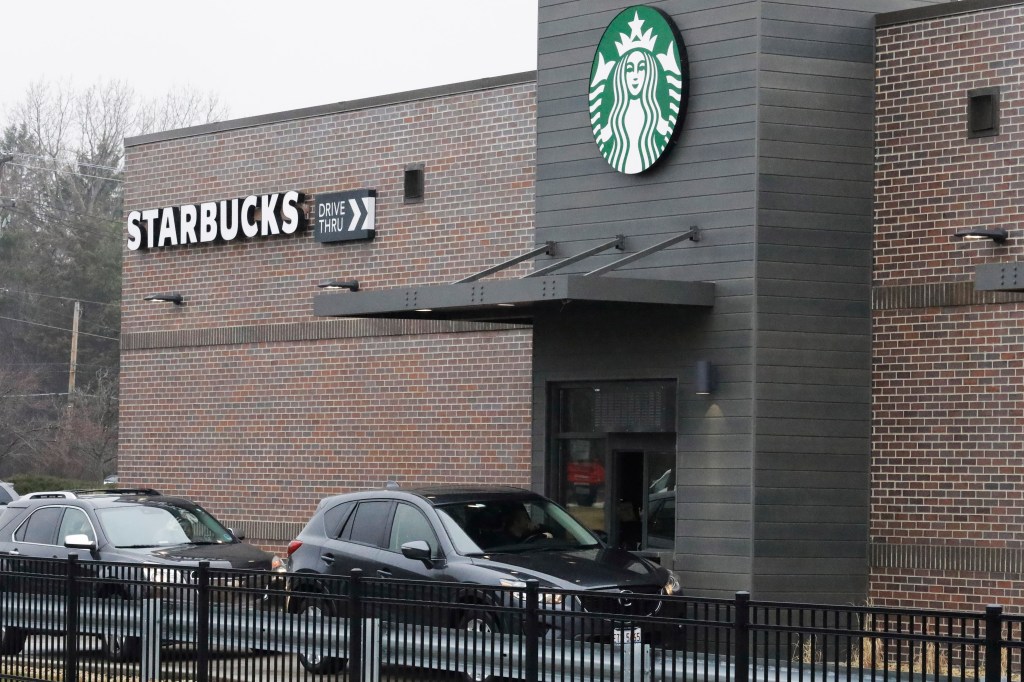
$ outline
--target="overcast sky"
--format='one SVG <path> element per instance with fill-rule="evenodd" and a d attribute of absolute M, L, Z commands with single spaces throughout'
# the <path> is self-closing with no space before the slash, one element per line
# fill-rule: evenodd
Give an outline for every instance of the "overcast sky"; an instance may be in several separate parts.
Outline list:
<path fill-rule="evenodd" d="M 23 98 L 26 88 L 37 79 L 81 87 L 105 80 L 126 80 L 143 98 L 156 97 L 181 86 L 216 93 L 229 109 L 229 118 L 239 118 L 536 69 L 537 0 L 348 0 L 289 2 L 258 0 L 97 0 L 93 2 L 31 0 L 3 3 L 0 27 L 0 113 Z"/>

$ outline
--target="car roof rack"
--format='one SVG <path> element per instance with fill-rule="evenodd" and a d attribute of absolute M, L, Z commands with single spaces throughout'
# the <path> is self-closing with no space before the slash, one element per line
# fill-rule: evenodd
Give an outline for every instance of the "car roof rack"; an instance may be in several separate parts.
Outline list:
<path fill-rule="evenodd" d="M 77 499 L 83 496 L 106 495 L 129 495 L 152 496 L 161 496 L 160 492 L 151 488 L 99 488 L 95 489 L 82 489 L 58 491 L 40 491 L 23 495 L 21 499 Z"/>
<path fill-rule="evenodd" d="M 77 489 L 71 492 L 80 495 L 128 495 L 151 496 L 161 496 L 160 491 L 152 488 L 96 488 L 94 489 Z"/>

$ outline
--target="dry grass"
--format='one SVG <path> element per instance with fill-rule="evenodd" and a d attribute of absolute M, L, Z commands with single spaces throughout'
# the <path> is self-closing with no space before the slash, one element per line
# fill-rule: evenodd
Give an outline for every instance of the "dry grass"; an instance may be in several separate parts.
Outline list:
<path fill-rule="evenodd" d="M 848 661 L 838 663 L 853 668 L 892 672 L 912 672 L 944 677 L 956 680 L 970 680 L 983 678 L 983 672 L 971 667 L 950 664 L 948 650 L 938 649 L 934 642 L 926 642 L 919 646 L 913 646 L 910 661 L 898 664 L 886 658 L 886 648 L 882 638 L 872 635 L 882 631 L 876 627 L 871 614 L 865 614 L 861 627 L 865 635 L 860 637 L 850 651 Z M 822 653 L 816 646 L 814 635 L 802 638 L 797 659 L 804 664 L 823 663 Z M 1021 673 L 1008 674 L 1008 651 L 1004 649 L 1001 655 L 1001 678 L 1010 682 L 1022 682 Z M 974 646 L 966 646 L 963 652 L 963 660 L 973 660 L 975 651 Z"/>

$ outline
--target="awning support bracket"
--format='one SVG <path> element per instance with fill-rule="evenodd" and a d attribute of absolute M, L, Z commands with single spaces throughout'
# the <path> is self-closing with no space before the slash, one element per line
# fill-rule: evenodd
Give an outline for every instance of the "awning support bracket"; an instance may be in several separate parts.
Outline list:
<path fill-rule="evenodd" d="M 565 266 L 572 264 L 613 247 L 621 251 L 624 247 L 625 236 L 621 235 L 617 235 L 615 239 L 604 243 L 585 251 L 527 274 L 522 278 L 536 277 L 546 275 Z"/>
<path fill-rule="evenodd" d="M 520 255 L 455 282 L 455 284 L 461 284 L 475 281 L 542 254 L 553 256 L 555 253 L 555 248 L 556 242 L 550 241 L 526 253 Z"/>
<path fill-rule="evenodd" d="M 682 234 L 674 236 L 661 242 L 624 257 L 618 260 L 586 273 L 585 277 L 599 276 L 654 253 L 674 244 L 684 240 L 689 240 L 695 242 L 700 241 L 700 229 L 696 226 L 692 226 L 688 231 Z"/>

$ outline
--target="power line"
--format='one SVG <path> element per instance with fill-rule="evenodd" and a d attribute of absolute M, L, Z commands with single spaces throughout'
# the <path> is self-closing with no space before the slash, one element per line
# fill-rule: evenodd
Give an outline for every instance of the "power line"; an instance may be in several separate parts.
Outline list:
<path fill-rule="evenodd" d="M 11 289 L 6 287 L 0 287 L 0 291 L 4 291 L 10 293 L 18 293 L 42 297 L 71 301 L 78 301 L 82 303 L 89 303 L 91 304 L 120 307 L 120 302 L 105 302 L 93 301 L 76 298 L 66 297 L 46 294 L 24 290 Z"/>
<path fill-rule="evenodd" d="M 46 161 L 51 161 L 58 162 L 55 157 L 46 156 L 17 151 L 10 151 L 0 150 L 0 154 L 23 156 L 40 159 Z M 81 166 L 89 167 L 104 170 L 109 170 L 113 172 L 122 172 L 123 169 L 114 167 L 77 161 L 65 161 L 65 163 Z M 74 152 L 66 152 L 71 155 Z"/>
<path fill-rule="evenodd" d="M 8 395 L 0 395 L 0 398 L 5 398 L 9 399 L 16 398 L 43 397 L 63 396 L 67 396 L 69 394 L 65 392 L 63 393 L 44 393 L 30 394 Z"/>
<path fill-rule="evenodd" d="M 53 218 L 47 222 L 57 223 L 67 229 L 77 232 L 86 231 L 105 236 L 114 237 L 113 232 L 97 225 L 72 223 L 65 219 Z M 38 226 L 42 224 L 39 218 L 44 217 L 16 206 L 14 207 L 9 207 L 8 210 L 22 215 L 26 221 L 31 222 Z M 110 218 L 104 218 L 75 212 L 70 209 L 65 209 L 57 207 L 48 207 L 51 209 L 59 210 L 86 218 L 91 218 L 112 223 L 118 219 Z"/>
<path fill-rule="evenodd" d="M 23 168 L 48 172 L 76 175 L 77 176 L 114 182 L 118 183 L 122 183 L 123 179 L 112 177 L 107 177 L 91 175 L 75 171 L 41 167 L 37 166 L 32 166 L 14 161 L 10 161 L 9 165 L 19 166 Z"/>
<path fill-rule="evenodd" d="M 19 314 L 29 312 L 51 319 L 50 313 L 56 308 L 53 304 L 47 304 L 41 301 L 32 301 L 17 302 Z M 94 318 L 104 316 L 104 311 L 98 311 L 96 315 L 91 315 L 83 319 L 84 324 L 95 327 L 99 330 L 105 330 L 120 334 L 121 328 L 103 324 L 99 319 Z M 56 296 L 47 296 L 53 298 L 60 300 L 59 307 L 63 308 L 69 302 L 84 303 L 79 299 Z M 96 302 L 89 302 L 98 305 L 109 306 L 117 304 L 104 304 Z M 39 296 L 46 296 L 45 294 L 35 294 Z M 0 286 L 0 292 L 5 290 Z M 26 297 L 31 294 L 26 291 Z"/>
<path fill-rule="evenodd" d="M 104 216 L 80 212 L 73 209 L 58 205 L 43 205 L 36 202 L 34 205 L 44 211 L 55 210 L 81 217 L 100 221 L 115 222 L 121 222 L 120 216 L 116 217 Z M 19 202 L 17 198 L 4 197 L 0 197 L 0 200 L 6 199 L 11 201 L 13 205 L 2 207 L 17 211 L 19 211 L 25 215 L 36 217 L 36 213 L 30 213 L 18 207 Z M 30 202 L 20 201 L 20 205 L 29 205 Z"/>
<path fill-rule="evenodd" d="M 73 330 L 21 319 L 2 316 L 0 316 L 0 319 L 24 323 L 26 324 L 48 328 L 72 333 Z M 118 338 L 111 337 L 79 331 L 78 333 L 82 335 L 106 339 L 119 342 Z"/>
<path fill-rule="evenodd" d="M 67 368 L 68 362 L 0 362 L 0 366 L 14 367 L 27 366 L 55 366 L 63 368 Z M 110 365 L 93 363 L 75 363 L 81 367 L 110 367 Z"/>

